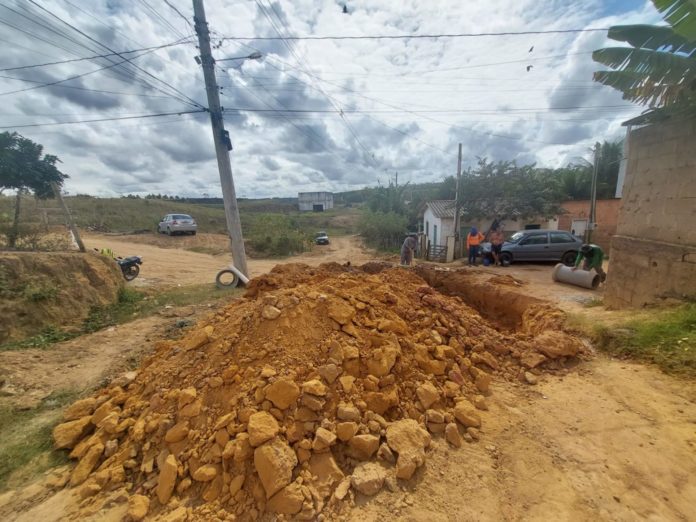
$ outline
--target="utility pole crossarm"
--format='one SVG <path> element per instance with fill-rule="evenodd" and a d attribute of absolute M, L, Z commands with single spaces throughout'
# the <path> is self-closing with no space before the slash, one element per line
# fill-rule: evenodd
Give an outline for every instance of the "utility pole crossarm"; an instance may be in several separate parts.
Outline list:
<path fill-rule="evenodd" d="M 209 109 L 223 197 L 228 233 L 235 267 L 247 277 L 249 276 L 239 214 L 228 147 L 228 136 L 224 129 L 222 113 L 219 97 L 219 90 L 215 76 L 215 61 L 212 56 L 209 31 L 204 8 L 203 0 L 193 0 L 194 19 L 196 32 L 198 36 L 201 62 L 206 88 Z"/>

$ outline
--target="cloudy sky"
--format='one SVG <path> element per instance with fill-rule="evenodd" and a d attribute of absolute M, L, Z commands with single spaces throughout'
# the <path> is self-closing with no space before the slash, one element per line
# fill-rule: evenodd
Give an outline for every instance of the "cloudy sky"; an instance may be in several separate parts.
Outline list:
<path fill-rule="evenodd" d="M 605 32 L 411 39 L 237 40 L 242 37 L 411 35 L 453 33 L 512 32 L 560 29 L 605 28 L 615 24 L 660 22 L 652 3 L 635 0 L 432 0 L 346 0 L 348 14 L 342 13 L 343 0 L 205 0 L 217 60 L 263 52 L 263 59 L 218 61 L 216 69 L 226 121 L 234 146 L 232 158 L 237 194 L 244 197 L 291 196 L 306 190 L 349 190 L 386 182 L 398 172 L 399 182 L 437 181 L 456 171 L 457 143 L 462 142 L 465 166 L 475 163 L 477 156 L 555 167 L 588 155 L 595 140 L 622 138 L 621 122 L 640 113 L 642 108 L 624 102 L 616 91 L 593 83 L 591 52 L 608 44 Z M 192 2 L 176 0 L 5 0 L 0 8 L 0 75 L 1 131 L 14 130 L 42 144 L 61 159 L 68 192 L 105 196 L 156 193 L 196 196 L 221 194 L 208 115 L 203 113 L 61 125 L 21 126 L 189 111 L 207 105 L 202 70 L 193 59 L 198 54 L 192 26 Z M 110 52 L 147 48 L 181 42 L 158 50 L 129 53 L 130 64 L 117 56 L 20 69 L 16 67 L 95 56 Z"/>

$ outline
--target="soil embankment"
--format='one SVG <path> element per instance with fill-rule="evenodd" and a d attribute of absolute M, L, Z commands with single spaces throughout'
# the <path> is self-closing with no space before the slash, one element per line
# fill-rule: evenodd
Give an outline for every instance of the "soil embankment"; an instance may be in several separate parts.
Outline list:
<path fill-rule="evenodd" d="M 14 252 L 0 254 L 0 318 L 0 344 L 29 337 L 51 327 L 64 327 L 78 324 L 85 319 L 93 306 L 103 306 L 114 302 L 124 281 L 116 263 L 102 256 L 90 254 L 61 253 Z"/>

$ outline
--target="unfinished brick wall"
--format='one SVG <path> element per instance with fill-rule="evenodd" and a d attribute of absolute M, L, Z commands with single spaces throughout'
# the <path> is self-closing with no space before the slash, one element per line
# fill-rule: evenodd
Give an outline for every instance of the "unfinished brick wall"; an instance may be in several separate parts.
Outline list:
<path fill-rule="evenodd" d="M 633 130 L 630 135 L 628 161 L 621 208 L 619 214 L 616 235 L 613 239 L 605 300 L 608 305 L 614 307 L 643 306 L 664 297 L 696 297 L 696 119 L 655 124 Z"/>
<path fill-rule="evenodd" d="M 608 200 L 597 200 L 596 209 L 596 215 L 597 227 L 594 231 L 592 237 L 592 242 L 602 247 L 607 253 L 610 251 L 611 241 L 616 232 L 618 219 L 619 210 L 621 205 L 621 199 L 610 199 Z M 575 219 L 587 219 L 589 222 L 590 200 L 565 201 L 561 206 L 565 212 L 559 215 L 558 230 L 572 231 L 572 221 Z"/>

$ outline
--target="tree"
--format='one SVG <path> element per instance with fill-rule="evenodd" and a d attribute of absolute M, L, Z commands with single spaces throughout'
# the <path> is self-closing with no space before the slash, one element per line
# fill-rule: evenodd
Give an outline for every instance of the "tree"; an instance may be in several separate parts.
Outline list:
<path fill-rule="evenodd" d="M 667 109 L 696 106 L 696 0 L 652 0 L 654 5 L 663 15 L 669 26 L 637 25 L 613 26 L 608 30 L 608 37 L 614 40 L 628 43 L 633 47 L 611 47 L 598 50 L 593 53 L 594 60 L 615 69 L 611 71 L 598 71 L 594 73 L 594 80 L 622 91 L 624 99 L 654 107 Z"/>
<path fill-rule="evenodd" d="M 519 166 L 514 162 L 506 161 L 490 162 L 485 158 L 478 158 L 478 165 L 473 169 L 469 169 L 461 178 L 459 197 L 464 217 L 468 219 L 499 217 L 503 219 L 539 217 L 552 217 L 560 211 L 560 204 L 563 199 L 563 193 L 558 176 L 551 169 L 539 169 L 532 165 Z"/>
<path fill-rule="evenodd" d="M 0 133 L 0 186 L 4 189 L 14 189 L 16 193 L 16 199 L 13 223 L 7 238 L 9 247 L 14 248 L 19 235 L 19 222 L 21 199 L 22 194 L 28 191 L 33 192 L 36 197 L 44 199 L 54 196 L 54 187 L 60 188 L 68 176 L 60 172 L 56 166 L 59 160 L 56 156 L 43 154 L 43 146 L 23 137 L 15 132 Z"/>

